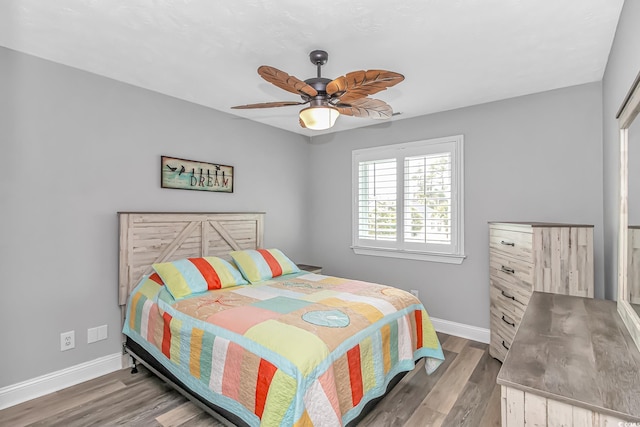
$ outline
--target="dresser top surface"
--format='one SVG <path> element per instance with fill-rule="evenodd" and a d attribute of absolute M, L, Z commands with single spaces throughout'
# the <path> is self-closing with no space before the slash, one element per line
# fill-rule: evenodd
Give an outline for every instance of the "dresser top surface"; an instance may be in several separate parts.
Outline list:
<path fill-rule="evenodd" d="M 592 228 L 595 226 L 592 224 L 578 224 L 564 223 L 542 222 L 529 222 L 507 221 L 491 221 L 488 223 L 494 225 L 505 224 L 520 225 L 534 227 L 579 227 Z"/>
<path fill-rule="evenodd" d="M 497 379 L 498 384 L 515 388 L 598 412 L 640 420 L 640 355 L 618 314 L 615 302 L 549 293 L 534 292 Z"/>

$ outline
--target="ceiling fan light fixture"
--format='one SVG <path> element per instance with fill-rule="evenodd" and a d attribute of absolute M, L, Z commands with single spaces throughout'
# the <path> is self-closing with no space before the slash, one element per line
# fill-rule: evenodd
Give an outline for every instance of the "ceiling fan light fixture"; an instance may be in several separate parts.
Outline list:
<path fill-rule="evenodd" d="M 313 130 L 325 130 L 333 127 L 340 114 L 337 108 L 325 105 L 319 106 L 311 106 L 300 111 L 299 116 L 306 128 Z"/>

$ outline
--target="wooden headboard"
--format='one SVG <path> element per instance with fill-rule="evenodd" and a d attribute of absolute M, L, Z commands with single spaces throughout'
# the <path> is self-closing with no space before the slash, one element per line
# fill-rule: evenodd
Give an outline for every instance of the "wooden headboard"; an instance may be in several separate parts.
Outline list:
<path fill-rule="evenodd" d="M 264 213 L 161 213 L 119 212 L 119 304 L 124 306 L 130 293 L 144 275 L 152 273 L 152 264 L 190 257 L 217 256 L 230 261 L 229 252 L 234 250 L 255 249 L 263 246 Z"/>

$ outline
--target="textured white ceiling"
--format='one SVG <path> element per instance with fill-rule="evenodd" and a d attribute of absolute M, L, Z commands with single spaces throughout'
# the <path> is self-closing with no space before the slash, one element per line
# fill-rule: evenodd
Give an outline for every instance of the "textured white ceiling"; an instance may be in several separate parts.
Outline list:
<path fill-rule="evenodd" d="M 335 78 L 350 71 L 365 69 L 385 69 L 405 74 L 405 82 L 373 96 L 387 102 L 400 114 L 391 121 L 542 91 L 601 80 L 624 0 L 406 0 L 394 2 L 386 0 L 337 0 L 331 1 L 261 0 L 1 0 L 0 5 L 0 45 L 287 130 L 307 135 L 338 131 L 379 123 L 373 120 L 341 116 L 332 131 L 316 132 L 300 128 L 297 117 L 299 106 L 257 110 L 230 110 L 233 105 L 273 101 L 296 101 L 300 99 L 262 80 L 255 71 L 259 65 L 271 65 L 303 80 L 316 75 L 316 67 L 309 62 L 308 53 L 316 48 L 329 51 L 329 61 L 323 69 L 323 77 Z"/>

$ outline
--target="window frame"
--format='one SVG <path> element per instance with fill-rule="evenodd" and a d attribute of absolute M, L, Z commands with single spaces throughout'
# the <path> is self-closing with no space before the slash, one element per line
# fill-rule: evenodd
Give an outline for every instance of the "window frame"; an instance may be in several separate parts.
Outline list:
<path fill-rule="evenodd" d="M 457 264 L 461 264 L 465 258 L 464 245 L 464 141 L 463 134 L 445 137 L 353 150 L 352 159 L 352 250 L 357 254 Z M 452 235 L 451 244 L 446 244 L 446 250 L 434 250 L 435 244 L 404 242 L 404 208 L 405 158 L 435 154 L 444 152 L 451 153 L 451 231 Z M 391 243 L 359 238 L 359 199 L 360 195 L 359 164 L 364 161 L 386 160 L 384 159 L 396 159 L 396 240 Z"/>

